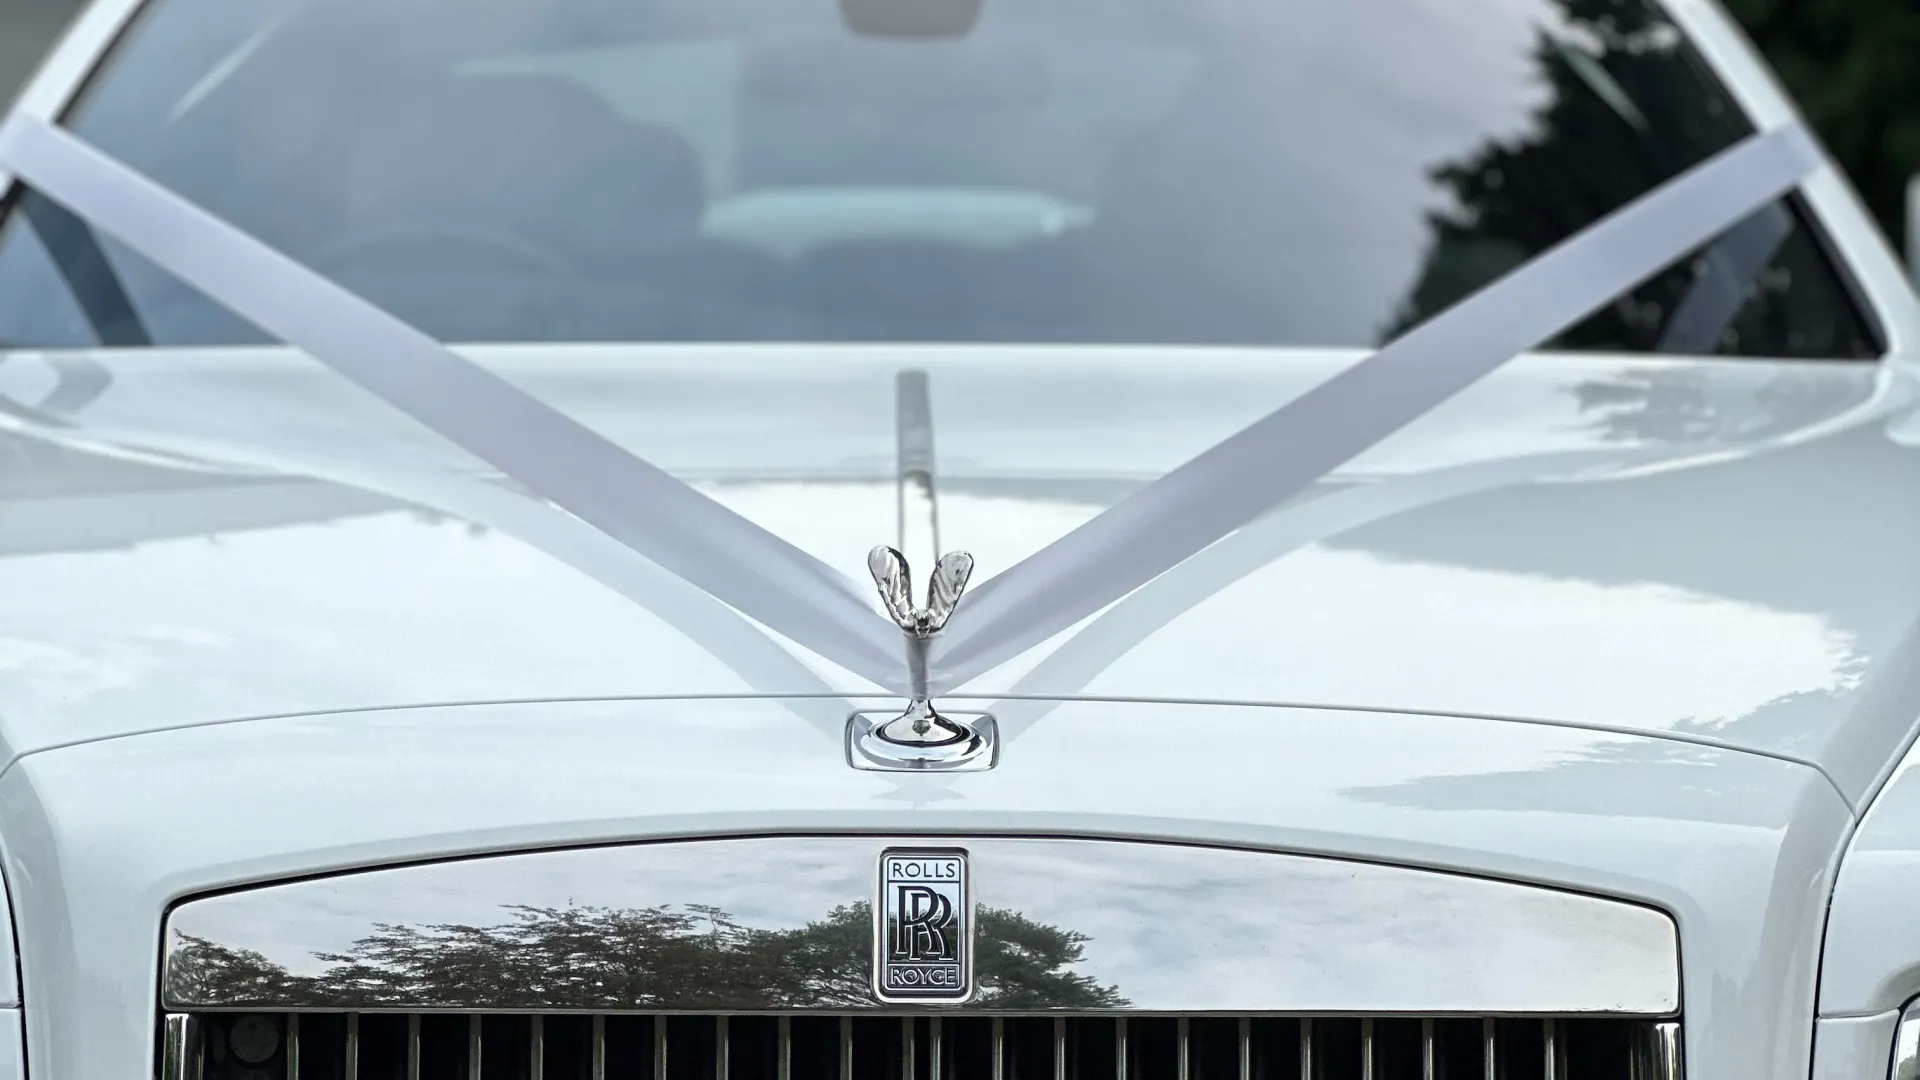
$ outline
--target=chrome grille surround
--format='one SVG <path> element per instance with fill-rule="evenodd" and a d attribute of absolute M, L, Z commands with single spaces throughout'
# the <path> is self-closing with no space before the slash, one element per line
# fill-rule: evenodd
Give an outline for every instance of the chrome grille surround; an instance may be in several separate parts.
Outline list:
<path fill-rule="evenodd" d="M 985 837 L 802 836 L 698 840 L 510 854 L 350 873 L 189 900 L 167 918 L 159 1044 L 162 1080 L 875 1080 L 1568 1080 L 1674 1080 L 1680 1074 L 1678 946 L 1670 917 L 1622 902 L 1447 873 L 1286 854 L 1122 841 Z M 963 851 L 970 866 L 975 996 L 964 1004 L 885 1003 L 874 993 L 875 891 L 881 851 L 897 847 Z"/>
<path fill-rule="evenodd" d="M 1653 909 L 1578 894 L 1454 874 L 1295 855 L 1141 842 L 1026 838 L 814 836 L 686 841 L 522 853 L 364 871 L 203 897 L 177 905 L 167 918 L 161 1005 L 168 1010 L 723 1013 L 891 1010 L 872 993 L 872 909 L 882 851 L 890 847 L 965 849 L 970 864 L 975 994 L 966 1008 L 983 1012 L 1670 1016 L 1680 1012 L 1678 943 L 1672 919 Z"/>

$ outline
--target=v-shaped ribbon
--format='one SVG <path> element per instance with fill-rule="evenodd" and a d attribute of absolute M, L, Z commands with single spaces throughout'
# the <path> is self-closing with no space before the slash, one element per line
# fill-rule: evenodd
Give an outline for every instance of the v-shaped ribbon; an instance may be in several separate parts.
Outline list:
<path fill-rule="evenodd" d="M 16 112 L 0 128 L 0 167 L 262 329 L 307 353 L 543 498 L 777 633 L 892 691 L 910 689 L 902 632 L 837 571 L 410 326 L 52 124 Z M 1062 632 L 1280 504 L 1525 350 L 1532 348 L 1793 189 L 1824 162 L 1805 130 L 1791 124 L 1747 139 L 1649 192 L 1156 481 L 979 587 L 931 644 L 927 689 L 942 694 Z"/>

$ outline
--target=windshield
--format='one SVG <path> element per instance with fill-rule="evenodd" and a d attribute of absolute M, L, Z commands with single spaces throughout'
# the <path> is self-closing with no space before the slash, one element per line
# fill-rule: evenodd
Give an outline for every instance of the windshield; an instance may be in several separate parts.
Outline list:
<path fill-rule="evenodd" d="M 152 0 L 67 119 L 84 137 L 436 337 L 453 341 L 906 341 L 1377 346 L 1751 131 L 1673 25 L 1639 0 L 613 0 Z M 1872 355 L 1874 340 L 1803 210 L 1790 199 L 1751 221 L 1760 259 L 1699 252 L 1564 334 L 1556 347 L 1828 357 Z M 0 245 L 0 342 L 36 346 L 249 343 L 258 332 L 34 194 L 15 200 Z M 1703 281 L 1735 298 L 1714 318 L 1684 317 Z"/>

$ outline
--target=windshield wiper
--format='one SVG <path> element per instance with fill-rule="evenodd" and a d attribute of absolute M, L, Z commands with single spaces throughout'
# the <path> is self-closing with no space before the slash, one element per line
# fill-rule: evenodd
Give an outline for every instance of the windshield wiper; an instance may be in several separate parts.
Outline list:
<path fill-rule="evenodd" d="M 1794 229 L 1795 220 L 1782 199 L 1763 208 L 1721 236 L 1702 253 L 1703 271 L 1676 306 L 1656 347 L 1657 352 L 1702 355 L 1711 354 L 1747 302 L 1749 289 L 1758 281 Z"/>
<path fill-rule="evenodd" d="M 108 347 L 141 347 L 153 345 L 152 338 L 121 280 L 90 225 L 50 199 L 29 188 L 17 204 L 28 226 L 34 231 L 81 310 L 100 345 Z"/>

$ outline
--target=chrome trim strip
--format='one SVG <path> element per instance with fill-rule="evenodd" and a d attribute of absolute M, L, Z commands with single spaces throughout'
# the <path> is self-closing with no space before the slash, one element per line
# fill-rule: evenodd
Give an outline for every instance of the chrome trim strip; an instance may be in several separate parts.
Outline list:
<path fill-rule="evenodd" d="M 898 548 L 910 566 L 927 568 L 930 573 L 942 553 L 939 536 L 935 451 L 928 376 L 924 370 L 903 370 L 896 376 L 896 396 Z"/>
<path fill-rule="evenodd" d="M 871 905 L 880 851 L 889 847 L 966 848 L 978 952 L 1029 953 L 991 939 L 1003 925 L 1080 941 L 1028 984 L 1050 986 L 1050 1000 L 1020 999 L 1020 1012 L 1289 1014 L 1678 1015 L 1677 937 L 1670 917 L 1651 909 L 1572 893 L 1432 871 L 1294 855 L 1107 840 L 837 836 L 687 841 L 513 854 L 361 872 L 218 895 L 182 903 L 168 916 L 163 991 L 165 1009 L 514 1012 L 725 1013 L 881 1009 L 870 987 L 808 976 L 786 960 L 798 944 L 846 951 L 814 960 L 862 972 L 872 964 Z M 560 950 L 583 966 L 520 980 L 487 979 L 489 942 L 504 957 L 538 946 L 544 933 L 589 940 L 602 928 L 608 951 Z M 697 949 L 729 977 L 702 982 L 683 965 L 649 963 L 647 950 Z M 440 958 L 437 926 L 476 927 Z M 982 987 L 968 1009 L 1004 1013 L 994 987 Z M 1391 965 L 1373 959 L 1382 939 L 1397 942 Z M 729 911 L 751 912 L 751 932 Z"/>
<path fill-rule="evenodd" d="M 345 1080 L 358 1080 L 360 1060 L 360 1018 L 356 1013 L 347 1016 L 344 1061 Z"/>
<path fill-rule="evenodd" d="M 204 1061 L 201 1043 L 201 1032 L 198 1018 L 190 1015 L 169 1014 L 165 1017 L 162 1074 L 164 1080 L 201 1080 Z"/>
<path fill-rule="evenodd" d="M 1004 1020 L 996 1015 L 991 1022 L 992 1080 L 1005 1080 L 1005 1045 Z"/>
<path fill-rule="evenodd" d="M 1422 1018 L 1421 1024 L 1422 1080 L 1436 1080 L 1437 1074 L 1436 1049 L 1433 1020 L 1429 1018 Z M 1554 1080 L 1551 1076 L 1547 1080 Z"/>
<path fill-rule="evenodd" d="M 853 1057 L 852 1018 L 844 1016 L 839 1020 L 839 1048 L 838 1057 L 841 1080 L 853 1080 Z M 657 1069 L 655 1076 L 665 1076 L 664 1067 Z M 655 1018 L 655 1024 L 663 1024 L 662 1018 Z"/>
<path fill-rule="evenodd" d="M 590 1080 L 606 1080 L 606 1060 L 605 1015 L 594 1015 L 592 1018 L 590 1062 Z"/>
<path fill-rule="evenodd" d="M 1300 1020 L 1300 1080 L 1315 1080 L 1314 1059 L 1313 1018 L 1307 1017 Z"/>
<path fill-rule="evenodd" d="M 1672 1022 L 1663 1022 L 1653 1026 L 1651 1037 L 1651 1080 L 1684 1080 L 1685 1075 L 1683 1042 L 1680 1024 Z"/>
<path fill-rule="evenodd" d="M 1374 1021 L 1372 1017 L 1366 1017 L 1361 1020 L 1361 1080 L 1375 1080 L 1375 1042 Z"/>
<path fill-rule="evenodd" d="M 291 1013 L 286 1016 L 287 1033 L 286 1038 L 286 1053 L 285 1074 L 286 1080 L 299 1080 L 301 1068 L 300 1021 L 300 1013 Z M 543 1080 L 541 1076 L 536 1075 L 530 1080 Z"/>
<path fill-rule="evenodd" d="M 1129 1051 L 1127 1026 L 1128 1022 L 1124 1015 L 1116 1019 L 1115 1053 L 1116 1067 L 1116 1080 L 1128 1080 L 1128 1055 Z"/>
<path fill-rule="evenodd" d="M 715 1080 L 730 1080 L 730 1043 L 728 1018 L 723 1015 L 715 1018 L 714 1031 Z"/>
<path fill-rule="evenodd" d="M 1191 1080 L 1191 1053 L 1190 1020 L 1187 1016 L 1180 1016 L 1177 1020 L 1177 1080 Z"/>
<path fill-rule="evenodd" d="M 667 1078 L 669 1048 L 667 1034 L 667 1018 L 663 1016 L 655 1016 L 652 1021 L 653 1041 L 653 1076 L 657 1078 Z"/>
<path fill-rule="evenodd" d="M 1920 1001 L 1912 1001 L 1901 1015 L 1901 1026 L 1893 1038 L 1893 1067 L 1890 1072 L 1894 1080 L 1920 1080 Z"/>
<path fill-rule="evenodd" d="M 410 1014 L 407 1019 L 405 1070 L 406 1080 L 420 1080 L 421 1070 L 421 1037 L 422 1017 L 418 1014 Z"/>
<path fill-rule="evenodd" d="M 468 1080 L 482 1080 L 482 1053 L 483 1049 L 482 1028 L 482 1016 L 476 1013 L 469 1018 L 468 1057 Z"/>
<path fill-rule="evenodd" d="M 776 1080 L 791 1080 L 792 1064 L 791 1017 L 783 1015 L 777 1020 L 777 1047 Z"/>
<path fill-rule="evenodd" d="M 1251 1020 L 1242 1016 L 1238 1022 L 1238 1067 L 1239 1080 L 1252 1080 L 1252 1057 Z"/>
<path fill-rule="evenodd" d="M 1483 1060 L 1483 1080 L 1500 1080 L 1497 1060 L 1497 1035 L 1496 1022 L 1491 1017 L 1482 1020 Z"/>
<path fill-rule="evenodd" d="M 901 1066 L 899 1077 L 903 1080 L 911 1080 L 915 1075 L 915 1019 L 911 1016 L 905 1016 L 900 1019 L 901 1031 Z"/>
<path fill-rule="evenodd" d="M 530 1019 L 530 1030 L 528 1076 L 529 1080 L 544 1080 L 545 1040 L 543 1017 L 537 1014 Z"/>
<path fill-rule="evenodd" d="M 930 1034 L 929 1039 L 929 1080 L 943 1080 L 942 1058 L 943 1038 L 941 1017 L 936 1015 L 929 1019 Z"/>
<path fill-rule="evenodd" d="M 1056 1017 L 1053 1024 L 1052 1073 L 1054 1080 L 1067 1080 L 1068 1041 L 1066 1021 L 1066 1017 Z M 1185 1020 L 1182 1020 L 1183 1060 L 1184 1056 Z"/>

